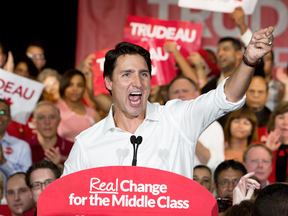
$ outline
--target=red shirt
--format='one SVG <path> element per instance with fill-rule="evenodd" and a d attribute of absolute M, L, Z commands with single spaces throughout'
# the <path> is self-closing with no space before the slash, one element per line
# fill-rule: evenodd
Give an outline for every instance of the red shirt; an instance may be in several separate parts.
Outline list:
<path fill-rule="evenodd" d="M 27 142 L 28 142 L 31 148 L 32 158 L 32 162 L 35 163 L 43 160 L 45 156 L 44 153 L 44 151 L 37 138 L 37 135 L 35 135 L 31 137 L 24 140 Z M 55 147 L 59 147 L 59 148 L 61 155 L 61 162 L 63 165 L 68 156 L 73 145 L 73 143 L 69 141 L 64 139 L 57 135 L 57 137 L 58 137 L 55 145 L 53 146 Z"/>
<path fill-rule="evenodd" d="M 18 138 L 24 140 L 36 134 L 37 132 L 36 128 L 35 127 L 32 122 L 32 118 L 33 116 L 32 114 L 25 125 L 18 123 L 12 120 L 7 129 L 7 133 L 11 136 L 17 137 Z"/>

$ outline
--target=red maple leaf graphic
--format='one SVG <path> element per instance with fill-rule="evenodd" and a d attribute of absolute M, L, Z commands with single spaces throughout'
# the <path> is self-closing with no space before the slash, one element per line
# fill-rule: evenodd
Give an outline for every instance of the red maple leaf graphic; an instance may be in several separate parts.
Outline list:
<path fill-rule="evenodd" d="M 10 106 L 14 103 L 12 101 L 11 98 L 4 98 L 4 100 L 8 102 Z"/>

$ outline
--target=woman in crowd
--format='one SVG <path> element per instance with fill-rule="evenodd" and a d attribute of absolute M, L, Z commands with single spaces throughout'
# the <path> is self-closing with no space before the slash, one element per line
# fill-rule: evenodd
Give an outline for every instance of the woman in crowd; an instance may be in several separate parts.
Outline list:
<path fill-rule="evenodd" d="M 225 150 L 225 159 L 228 160 L 233 159 L 242 163 L 243 159 L 243 154 L 247 147 L 253 142 L 257 141 L 258 137 L 258 126 L 257 119 L 254 113 L 245 106 L 240 109 L 231 113 L 225 125 L 224 130 L 224 134 L 227 147 Z"/>
<path fill-rule="evenodd" d="M 193 180 L 197 182 L 207 189 L 207 190 L 211 192 L 212 186 L 212 175 L 211 171 L 208 166 L 202 165 L 198 165 L 194 167 L 193 176 Z"/>
<path fill-rule="evenodd" d="M 93 125 L 100 120 L 100 115 L 93 109 L 84 105 L 82 99 L 86 86 L 86 81 L 84 75 L 79 71 L 75 69 L 70 69 L 63 74 L 60 85 L 60 94 L 63 99 L 64 100 L 57 105 L 60 111 L 60 115 L 61 119 L 60 123 L 58 127 L 58 135 L 74 143 L 74 138 L 80 133 Z"/>
<path fill-rule="evenodd" d="M 38 71 L 34 64 L 33 63 L 27 56 L 23 57 L 19 60 L 18 61 L 15 65 L 14 69 L 14 73 L 24 77 L 36 80 L 37 74 L 38 76 Z"/>
<path fill-rule="evenodd" d="M 273 152 L 274 156 L 273 163 L 272 161 L 273 167 L 272 172 L 269 178 L 269 182 L 287 182 L 287 173 L 288 164 L 287 166 L 288 152 L 288 102 L 283 102 L 276 106 L 274 110 L 271 114 L 268 123 L 267 127 L 269 135 L 266 144 L 269 149 Z"/>
<path fill-rule="evenodd" d="M 59 92 L 61 76 L 56 70 L 50 68 L 46 68 L 40 72 L 37 78 L 38 81 L 43 83 L 44 85 L 44 90 L 42 95 L 44 101 L 48 101 L 54 104 L 57 104 L 62 101 L 62 99 L 60 95 L 60 90 Z"/>

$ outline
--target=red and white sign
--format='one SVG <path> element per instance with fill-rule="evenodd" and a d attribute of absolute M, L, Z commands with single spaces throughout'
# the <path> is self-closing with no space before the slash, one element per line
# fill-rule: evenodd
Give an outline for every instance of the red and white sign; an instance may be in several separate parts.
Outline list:
<path fill-rule="evenodd" d="M 178 3 L 179 6 L 182 7 L 197 9 L 212 11 L 219 12 L 229 13 L 233 12 L 236 7 L 241 6 L 243 9 L 245 14 L 252 14 L 254 10 L 258 0 L 179 0 Z"/>
<path fill-rule="evenodd" d="M 31 114 L 37 102 L 40 97 L 44 87 L 42 83 L 20 76 L 10 72 L 5 71 L 0 68 L 0 98 L 4 99 L 10 104 L 12 120 L 25 125 Z"/>
<path fill-rule="evenodd" d="M 152 63 L 152 76 L 151 85 L 167 85 L 177 74 L 175 68 L 175 61 L 171 54 L 168 53 L 163 50 L 163 46 L 165 42 L 170 41 L 177 43 L 177 46 L 182 55 L 187 58 L 191 52 L 199 51 L 200 47 L 202 34 L 202 24 L 193 22 L 171 21 L 158 19 L 154 18 L 134 16 L 128 16 L 125 26 L 124 33 L 124 41 L 135 43 L 145 48 L 150 52 Z"/>
<path fill-rule="evenodd" d="M 111 47 L 111 49 L 107 49 L 99 51 L 94 53 L 95 59 L 92 60 L 92 67 L 93 77 L 94 93 L 95 95 L 102 94 L 109 94 L 107 89 L 106 89 L 103 76 L 104 68 L 105 56 L 106 52 L 107 52 L 112 49 Z"/>
<path fill-rule="evenodd" d="M 210 192 L 202 186 L 192 180 L 177 174 L 156 169 L 130 166 L 114 166 L 112 167 L 104 167 L 85 170 L 62 177 L 51 184 L 41 193 L 37 205 L 37 215 L 43 216 L 64 215 L 111 215 L 194 215 L 218 215 L 218 208 L 216 200 Z"/>

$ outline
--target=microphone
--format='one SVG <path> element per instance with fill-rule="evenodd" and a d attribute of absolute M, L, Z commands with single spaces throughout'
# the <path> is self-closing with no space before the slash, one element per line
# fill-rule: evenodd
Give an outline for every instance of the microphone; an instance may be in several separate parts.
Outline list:
<path fill-rule="evenodd" d="M 133 146 L 134 153 L 133 154 L 132 166 L 136 166 L 137 162 L 137 153 L 139 145 L 141 144 L 143 139 L 142 136 L 138 136 L 137 139 L 135 135 L 133 135 L 130 137 L 130 141 Z M 136 147 L 135 149 L 135 145 L 136 143 Z"/>

